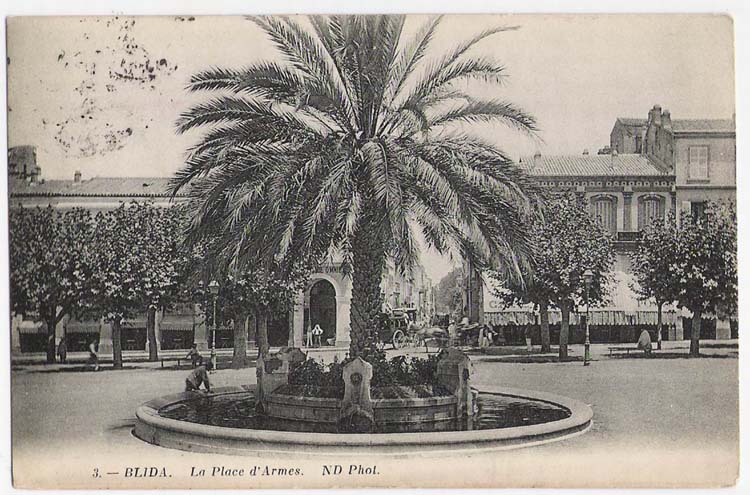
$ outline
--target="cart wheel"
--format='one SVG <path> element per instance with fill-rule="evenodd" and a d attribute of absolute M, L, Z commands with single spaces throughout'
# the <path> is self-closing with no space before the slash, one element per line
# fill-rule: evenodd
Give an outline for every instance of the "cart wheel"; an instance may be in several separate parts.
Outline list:
<path fill-rule="evenodd" d="M 404 347 L 406 343 L 406 337 L 402 330 L 397 330 L 393 335 L 392 340 L 393 348 L 398 349 Z"/>

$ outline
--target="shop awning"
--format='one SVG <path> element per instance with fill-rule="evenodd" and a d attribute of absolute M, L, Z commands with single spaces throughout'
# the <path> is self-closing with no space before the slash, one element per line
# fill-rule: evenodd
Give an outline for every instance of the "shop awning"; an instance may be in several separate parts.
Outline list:
<path fill-rule="evenodd" d="M 47 326 L 42 322 L 38 322 L 26 320 L 19 323 L 18 328 L 19 334 L 31 334 L 46 333 Z"/>
<path fill-rule="evenodd" d="M 98 334 L 100 331 L 100 323 L 97 321 L 75 322 L 69 321 L 65 327 L 67 333 L 93 333 Z"/>

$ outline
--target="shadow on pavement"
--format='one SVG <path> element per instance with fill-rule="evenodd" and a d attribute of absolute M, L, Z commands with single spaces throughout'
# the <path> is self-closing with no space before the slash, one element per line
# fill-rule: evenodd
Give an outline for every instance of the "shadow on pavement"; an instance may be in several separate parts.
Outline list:
<path fill-rule="evenodd" d="M 699 354 L 699 356 L 690 356 L 688 352 L 670 352 L 656 351 L 651 355 L 649 356 L 644 353 L 616 354 L 607 357 L 611 359 L 670 359 L 700 359 L 704 358 L 715 359 L 738 359 L 738 352 L 731 352 L 727 354 Z"/>
<path fill-rule="evenodd" d="M 570 356 L 567 358 L 562 360 L 556 355 L 545 354 L 545 355 L 514 356 L 491 358 L 482 359 L 481 362 L 485 363 L 490 362 L 514 363 L 529 364 L 562 363 L 573 362 L 582 362 L 583 358 L 579 356 Z"/>

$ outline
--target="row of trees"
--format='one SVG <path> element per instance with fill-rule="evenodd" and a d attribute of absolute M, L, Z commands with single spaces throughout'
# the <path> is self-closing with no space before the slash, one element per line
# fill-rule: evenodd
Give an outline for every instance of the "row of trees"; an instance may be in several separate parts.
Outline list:
<path fill-rule="evenodd" d="M 637 251 L 631 254 L 632 267 L 637 283 L 632 287 L 640 299 L 655 301 L 657 308 L 657 328 L 661 335 L 663 305 L 675 302 L 693 313 L 690 355 L 698 356 L 701 320 L 707 312 L 726 319 L 737 314 L 737 232 L 735 207 L 733 203 L 708 203 L 701 215 L 682 214 L 679 224 L 672 213 L 665 219 L 655 219 L 640 233 Z M 535 250 L 534 263 L 519 283 L 502 272 L 494 272 L 493 277 L 500 282 L 495 294 L 507 305 L 533 304 L 539 309 L 543 353 L 550 351 L 548 311 L 551 306 L 561 310 L 560 358 L 567 357 L 570 312 L 584 301 L 586 289 L 583 274 L 588 269 L 594 274 L 589 291 L 590 304 L 597 305 L 606 302 L 614 253 L 611 236 L 601 228 L 589 213 L 588 205 L 583 195 L 567 193 L 548 198 L 542 218 L 532 226 Z"/>
<path fill-rule="evenodd" d="M 584 196 L 572 193 L 549 196 L 543 208 L 543 215 L 530 225 L 534 246 L 534 264 L 525 271 L 522 280 L 514 279 L 501 271 L 492 272 L 492 278 L 498 281 L 496 296 L 507 305 L 522 305 L 531 303 L 539 309 L 542 344 L 542 352 L 551 352 L 548 311 L 552 306 L 561 310 L 561 328 L 559 342 L 559 357 L 564 360 L 568 354 L 570 315 L 574 308 L 584 302 L 586 289 L 583 274 L 589 269 L 593 274 L 593 282 L 589 290 L 589 300 L 592 305 L 605 301 L 610 280 L 609 276 L 615 255 L 610 236 L 602 229 L 588 212 L 588 205 Z"/>
<path fill-rule="evenodd" d="M 123 322 L 145 312 L 150 359 L 158 360 L 155 326 L 156 313 L 177 303 L 191 301 L 205 305 L 210 298 L 205 289 L 209 280 L 217 279 L 221 285 L 216 306 L 222 308 L 220 323 L 233 321 L 235 333 L 235 353 L 233 365 L 239 368 L 245 364 L 248 315 L 256 318 L 260 329 L 259 340 L 266 343 L 261 349 L 267 351 L 266 324 L 272 311 L 288 311 L 294 295 L 305 282 L 305 270 L 293 270 L 284 274 L 249 268 L 243 271 L 218 270 L 214 264 L 207 263 L 207 246 L 200 244 L 187 245 L 184 241 L 187 217 L 183 206 L 160 208 L 147 203 L 134 202 L 115 209 L 94 214 L 84 209 L 26 208 L 12 209 L 10 215 L 10 277 L 12 310 L 18 314 L 36 314 L 47 326 L 47 362 L 55 361 L 55 328 L 67 316 L 83 319 L 105 318 L 112 326 L 114 368 L 122 367 L 121 331 Z"/>
<path fill-rule="evenodd" d="M 662 307 L 666 304 L 676 303 L 692 312 L 690 355 L 698 356 L 702 317 L 707 313 L 711 313 L 722 319 L 735 317 L 737 313 L 738 296 L 737 255 L 737 223 L 735 205 L 730 202 L 709 202 L 701 214 L 682 214 L 678 223 L 672 214 L 665 220 L 655 220 L 641 232 L 637 251 L 631 256 L 633 269 L 638 284 L 633 287 L 643 300 L 655 300 L 658 311 L 658 330 L 661 334 L 662 320 Z"/>

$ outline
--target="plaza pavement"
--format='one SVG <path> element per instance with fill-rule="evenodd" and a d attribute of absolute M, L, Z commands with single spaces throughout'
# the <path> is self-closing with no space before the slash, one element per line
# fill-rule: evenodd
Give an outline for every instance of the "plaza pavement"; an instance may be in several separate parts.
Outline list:
<path fill-rule="evenodd" d="M 687 342 L 665 342 L 666 356 L 645 359 L 640 356 L 609 359 L 605 345 L 592 345 L 593 364 L 585 368 L 581 362 L 553 363 L 519 363 L 506 356 L 471 356 L 475 363 L 474 386 L 493 385 L 530 389 L 565 395 L 592 405 L 595 423 L 587 433 L 559 442 L 505 452 L 463 454 L 459 459 L 443 456 L 414 461 L 396 453 L 377 460 L 382 475 L 363 479 L 347 477 L 336 480 L 336 486 L 434 486 L 435 472 L 456 471 L 454 482 L 436 486 L 459 486 L 468 482 L 477 486 L 622 486 L 712 486 L 733 484 L 738 470 L 738 364 L 736 342 L 704 342 L 705 358 L 687 359 Z M 15 481 L 25 487 L 48 485 L 78 487 L 86 480 L 94 487 L 221 487 L 326 486 L 334 481 L 320 476 L 321 463 L 337 462 L 348 463 L 351 459 L 325 459 L 313 452 L 251 458 L 184 452 L 149 445 L 131 435 L 137 406 L 153 398 L 183 390 L 187 370 L 160 369 L 158 363 L 126 362 L 126 369 L 83 373 L 77 366 L 14 365 L 12 373 L 13 456 Z M 210 466 L 224 464 L 232 466 L 255 465 L 302 465 L 305 478 L 227 479 L 188 478 L 188 466 Z M 255 383 L 254 367 L 241 370 L 220 369 L 210 376 L 214 387 Z M 167 466 L 171 479 L 122 478 L 126 466 Z M 92 479 L 93 468 L 121 473 Z M 572 355 L 582 355 L 582 346 L 572 346 Z"/>

